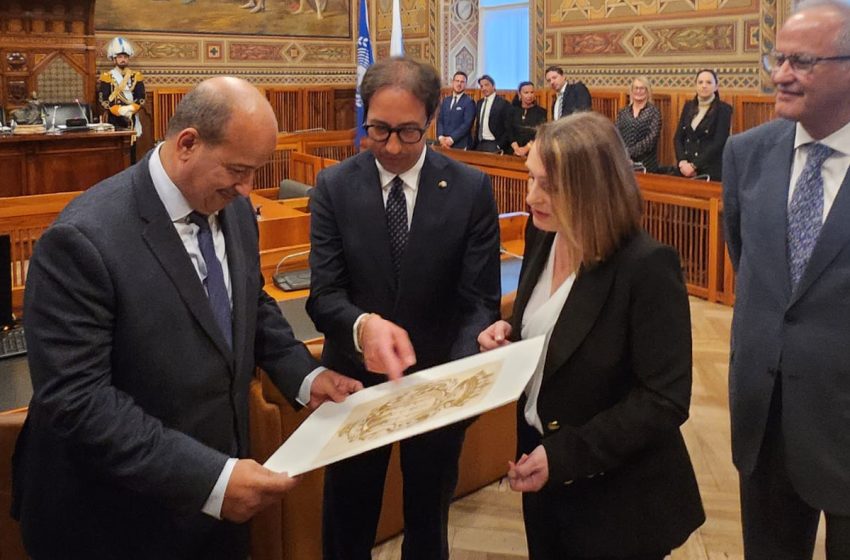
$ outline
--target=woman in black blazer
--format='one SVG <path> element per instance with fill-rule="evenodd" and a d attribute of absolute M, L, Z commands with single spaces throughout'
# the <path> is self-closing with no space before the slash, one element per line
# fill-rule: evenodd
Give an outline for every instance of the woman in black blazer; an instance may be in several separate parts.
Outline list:
<path fill-rule="evenodd" d="M 697 74 L 697 93 L 693 100 L 686 103 L 682 111 L 674 139 L 675 150 L 678 163 L 677 174 L 686 177 L 695 177 L 699 175 L 707 175 L 712 181 L 720 181 L 722 177 L 722 152 L 730 133 L 732 110 L 730 105 L 720 100 L 717 74 L 711 69 L 702 69 Z"/>
<path fill-rule="evenodd" d="M 659 560 L 684 541 L 705 519 L 691 462 L 679 428 L 688 416 L 691 388 L 691 338 L 688 300 L 676 251 L 651 239 L 641 228 L 642 201 L 625 147 L 612 122 L 596 112 L 578 113 L 540 127 L 527 161 L 530 177 L 527 198 L 533 221 L 527 229 L 525 252 L 512 322 L 497 321 L 478 336 L 482 351 L 541 334 L 548 337 L 547 350 L 518 405 L 518 462 L 509 464 L 510 487 L 523 493 L 523 511 L 531 560 L 600 559 Z"/>

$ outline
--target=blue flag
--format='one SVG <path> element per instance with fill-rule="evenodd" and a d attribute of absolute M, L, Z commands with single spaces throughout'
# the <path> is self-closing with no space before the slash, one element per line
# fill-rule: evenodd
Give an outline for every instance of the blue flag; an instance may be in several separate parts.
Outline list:
<path fill-rule="evenodd" d="M 361 0 L 360 4 L 358 25 L 359 31 L 356 54 L 357 56 L 357 73 L 355 103 L 356 109 L 356 118 L 355 149 L 359 149 L 361 140 L 365 133 L 362 127 L 364 120 L 364 107 L 360 91 L 360 87 L 364 76 L 368 68 L 372 65 L 374 61 L 368 25 L 368 15 L 366 0 Z"/>

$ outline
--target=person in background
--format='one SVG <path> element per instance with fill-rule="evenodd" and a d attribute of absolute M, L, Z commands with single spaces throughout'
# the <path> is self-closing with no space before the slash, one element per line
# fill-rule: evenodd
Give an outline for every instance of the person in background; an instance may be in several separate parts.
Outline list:
<path fill-rule="evenodd" d="M 850 559 L 850 344 L 850 172 L 850 3 L 844 0 L 801 1 L 776 35 L 775 50 L 764 58 L 776 89 L 775 120 L 730 138 L 724 153 L 723 199 L 726 240 L 736 279 L 729 376 L 732 456 L 739 473 L 744 550 L 747 560 L 811 560 L 821 519 L 826 520 L 825 557 L 831 560 Z"/>
<path fill-rule="evenodd" d="M 518 405 L 518 461 L 509 463 L 508 479 L 512 489 L 523 492 L 523 510 L 530 560 L 660 560 L 702 524 L 705 518 L 692 465 L 679 427 L 688 418 L 692 377 L 691 334 L 688 297 L 676 251 L 655 241 L 641 227 L 642 199 L 629 158 L 615 126 L 599 113 L 583 112 L 541 126 L 528 156 L 529 181 L 527 199 L 533 222 L 527 229 L 525 251 L 512 322 L 497 321 L 478 336 L 482 351 L 536 336 L 546 336 L 546 349 Z"/>
<path fill-rule="evenodd" d="M 720 100 L 717 75 L 714 70 L 704 69 L 697 72 L 696 83 L 697 93 L 693 100 L 686 103 L 682 110 L 674 140 L 677 163 L 677 174 L 684 177 L 693 178 L 699 176 L 707 176 L 714 181 L 720 181 L 722 177 L 722 155 L 724 146 L 729 136 L 731 127 L 732 106 Z"/>
<path fill-rule="evenodd" d="M 277 122 L 270 104 L 251 83 L 232 77 L 215 77 L 200 84 L 180 101 L 169 123 L 165 139 L 139 163 L 89 189 L 72 201 L 39 239 L 28 268 L 24 318 L 33 395 L 13 460 L 13 516 L 20 520 L 24 545 L 31 558 L 153 559 L 199 559 L 243 560 L 248 556 L 249 518 L 280 499 L 297 481 L 249 460 L 249 387 L 259 365 L 294 406 L 341 400 L 363 385 L 321 367 L 294 336 L 277 303 L 264 292 L 258 252 L 258 226 L 249 195 L 256 170 L 268 162 L 275 149 Z"/>
<path fill-rule="evenodd" d="M 499 316 L 500 280 L 498 213 L 490 181 L 485 174 L 426 147 L 424 135 L 439 103 L 440 81 L 434 67 L 403 57 L 380 60 L 368 69 L 361 83 L 367 150 L 319 173 L 311 202 L 311 288 L 306 308 L 318 330 L 325 335 L 322 363 L 370 385 L 476 353 L 478 333 Z M 458 477 L 458 460 L 468 423 L 461 422 L 400 442 L 405 537 L 401 549 L 403 560 L 448 559 L 448 511 Z M 385 446 L 326 467 L 323 510 L 323 547 L 325 560 L 368 559 L 375 540 L 391 446 Z"/>
<path fill-rule="evenodd" d="M 485 74 L 479 78 L 478 83 L 483 97 L 478 101 L 476 108 L 476 135 L 475 150 L 493 153 L 503 153 L 508 145 L 507 126 L 511 106 L 505 99 L 496 94 L 495 83 L 492 77 Z"/>
<path fill-rule="evenodd" d="M 145 90 L 144 79 L 141 73 L 130 69 L 129 65 L 130 59 L 135 55 L 133 46 L 123 37 L 116 37 L 108 44 L 107 55 L 110 60 L 114 61 L 115 65 L 112 69 L 101 74 L 98 85 L 98 101 L 107 112 L 107 121 L 117 128 L 135 130 L 137 138 L 142 136 L 142 127 L 136 114 L 145 102 Z"/>
<path fill-rule="evenodd" d="M 507 125 L 508 148 L 507 153 L 512 153 L 522 157 L 526 157 L 530 148 L 530 142 L 534 139 L 537 126 L 545 122 L 547 118 L 546 110 L 537 104 L 534 85 L 529 81 L 524 81 L 519 84 Z"/>
<path fill-rule="evenodd" d="M 660 110 L 652 102 L 652 93 L 650 81 L 645 77 L 637 77 L 632 80 L 629 90 L 630 101 L 629 105 L 620 110 L 617 116 L 616 125 L 623 139 L 631 159 L 633 163 L 642 165 L 648 172 L 655 172 L 658 167 L 657 149 L 662 123 Z"/>
<path fill-rule="evenodd" d="M 445 98 L 442 102 L 438 113 L 437 126 L 438 141 L 441 146 L 446 148 L 467 149 L 472 145 L 471 129 L 475 116 L 475 103 L 470 96 L 465 93 L 467 81 L 467 74 L 459 70 L 453 76 L 452 85 L 452 95 Z"/>
<path fill-rule="evenodd" d="M 580 81 L 568 81 L 561 66 L 549 66 L 545 72 L 545 78 L 552 90 L 556 92 L 557 96 L 552 108 L 552 121 L 579 111 L 590 111 L 592 107 L 592 99 L 588 88 Z"/>

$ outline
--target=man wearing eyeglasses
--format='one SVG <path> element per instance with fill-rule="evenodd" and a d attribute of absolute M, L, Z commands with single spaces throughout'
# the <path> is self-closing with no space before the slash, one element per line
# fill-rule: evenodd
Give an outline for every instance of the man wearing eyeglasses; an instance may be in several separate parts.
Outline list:
<path fill-rule="evenodd" d="M 821 511 L 826 517 L 826 558 L 850 558 L 850 304 L 850 26 L 850 5 L 844 0 L 802 2 L 777 35 L 776 50 L 765 60 L 776 87 L 776 120 L 729 139 L 724 154 L 724 207 L 728 248 L 737 277 L 730 366 L 730 399 L 733 458 L 740 475 L 743 532 L 746 559 L 811 559 Z"/>
<path fill-rule="evenodd" d="M 368 150 L 320 173 L 311 203 L 311 293 L 307 303 L 308 312 L 325 339 L 322 363 L 370 385 L 478 352 L 476 333 L 498 316 L 500 293 L 499 236 L 497 212 L 489 179 L 482 173 L 428 149 L 423 138 L 439 102 L 440 81 L 433 67 L 407 58 L 391 58 L 372 65 L 361 82 Z M 447 523 L 449 503 L 455 488 L 465 424 L 455 425 L 400 442 L 400 456 L 403 475 L 405 537 L 401 553 L 404 560 L 448 558 Z M 327 467 L 324 486 L 323 541 L 325 559 L 370 559 L 376 533 L 390 448 L 385 447 Z"/>

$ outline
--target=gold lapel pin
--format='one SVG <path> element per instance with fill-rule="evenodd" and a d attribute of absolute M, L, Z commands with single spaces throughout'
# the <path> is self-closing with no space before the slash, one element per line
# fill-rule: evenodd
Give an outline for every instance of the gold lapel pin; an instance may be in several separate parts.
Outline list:
<path fill-rule="evenodd" d="M 444 180 L 442 180 L 438 182 L 438 187 L 441 189 L 445 189 L 447 186 L 447 182 Z"/>

